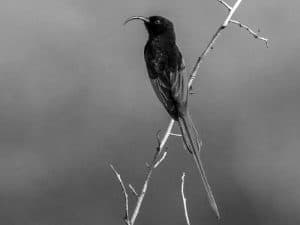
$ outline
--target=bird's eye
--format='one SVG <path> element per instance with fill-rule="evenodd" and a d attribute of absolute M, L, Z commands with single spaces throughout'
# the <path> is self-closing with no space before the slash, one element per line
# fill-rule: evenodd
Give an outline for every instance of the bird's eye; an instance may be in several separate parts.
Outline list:
<path fill-rule="evenodd" d="M 156 24 L 158 25 L 162 23 L 161 22 L 160 20 L 156 20 L 155 23 Z"/>

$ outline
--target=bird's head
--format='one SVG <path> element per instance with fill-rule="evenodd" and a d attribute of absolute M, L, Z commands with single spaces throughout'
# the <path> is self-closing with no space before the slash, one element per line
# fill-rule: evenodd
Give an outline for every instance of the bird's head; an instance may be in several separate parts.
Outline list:
<path fill-rule="evenodd" d="M 168 19 L 161 16 L 152 16 L 147 18 L 147 17 L 138 16 L 134 16 L 127 19 L 124 23 L 125 24 L 133 20 L 139 20 L 143 21 L 148 32 L 150 36 L 154 37 L 157 36 L 165 34 L 174 35 L 174 39 L 175 37 L 174 29 L 173 27 L 173 23 L 169 20 Z"/>

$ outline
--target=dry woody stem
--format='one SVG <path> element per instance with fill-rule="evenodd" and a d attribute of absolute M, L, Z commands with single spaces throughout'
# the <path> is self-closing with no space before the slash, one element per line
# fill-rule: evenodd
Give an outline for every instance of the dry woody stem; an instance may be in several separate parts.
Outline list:
<path fill-rule="evenodd" d="M 129 209 L 128 196 L 126 188 L 120 174 L 117 171 L 113 166 L 114 165 L 110 165 L 111 168 L 114 172 L 121 186 L 125 201 L 125 211 L 124 220 L 127 225 L 130 225 L 131 224 L 129 220 Z"/>
<path fill-rule="evenodd" d="M 184 172 L 181 178 L 182 182 L 181 183 L 181 194 L 184 208 L 184 212 L 187 225 L 191 225 L 188 212 L 187 206 L 187 202 L 184 192 L 185 178 L 185 174 Z"/>
<path fill-rule="evenodd" d="M 144 184 L 140 193 L 141 194 L 138 194 L 134 187 L 130 184 L 128 186 L 131 191 L 137 199 L 136 201 L 136 205 L 134 209 L 131 218 L 129 215 L 129 206 L 128 195 L 126 187 L 121 177 L 121 176 L 113 166 L 114 165 L 110 165 L 112 170 L 113 170 L 121 186 L 125 201 L 125 211 L 124 222 L 128 225 L 132 225 L 134 224 L 139 213 L 146 193 L 147 191 L 149 182 L 152 175 L 153 169 L 157 168 L 163 161 L 165 158 L 167 154 L 167 152 L 162 153 L 164 154 L 159 154 L 158 150 L 160 145 L 160 140 L 158 144 L 157 150 L 154 156 L 151 164 L 147 166 L 148 170 Z"/>
<path fill-rule="evenodd" d="M 240 22 L 236 20 L 230 20 L 229 22 L 237 25 L 242 28 L 246 29 L 249 33 L 250 34 L 255 38 L 261 40 L 265 42 L 266 46 L 267 47 L 268 47 L 268 43 L 269 39 L 263 37 L 258 35 L 259 32 L 256 32 L 252 30 L 249 26 L 245 25 Z"/>

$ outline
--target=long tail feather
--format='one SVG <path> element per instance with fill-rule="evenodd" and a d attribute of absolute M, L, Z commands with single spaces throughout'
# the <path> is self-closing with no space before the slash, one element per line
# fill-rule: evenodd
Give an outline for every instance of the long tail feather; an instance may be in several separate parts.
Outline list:
<path fill-rule="evenodd" d="M 200 157 L 201 144 L 200 144 L 199 140 L 199 136 L 197 131 L 194 125 L 190 115 L 189 112 L 188 112 L 181 116 L 180 116 L 178 120 L 180 127 L 184 143 L 187 149 L 191 152 L 193 156 L 199 172 L 207 194 L 209 202 L 218 219 L 220 218 L 219 211 L 210 186 L 207 179 Z"/>

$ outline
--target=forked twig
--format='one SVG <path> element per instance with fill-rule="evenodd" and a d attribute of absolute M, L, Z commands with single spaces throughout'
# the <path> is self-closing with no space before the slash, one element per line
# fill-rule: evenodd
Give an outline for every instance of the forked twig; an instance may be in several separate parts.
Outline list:
<path fill-rule="evenodd" d="M 113 166 L 114 165 L 110 165 L 112 169 L 117 177 L 121 186 L 125 201 L 125 213 L 124 220 L 127 225 L 134 225 L 136 219 L 140 211 L 145 195 L 147 191 L 149 182 L 151 178 L 153 170 L 159 166 L 163 161 L 165 158 L 168 152 L 164 152 L 161 157 L 161 155 L 157 150 L 156 152 L 153 159 L 151 164 L 147 165 L 148 171 L 146 175 L 145 181 L 141 191 L 139 195 L 130 183 L 129 187 L 132 192 L 137 198 L 136 204 L 131 217 L 129 219 L 128 204 L 129 206 L 128 200 L 128 196 L 126 188 L 120 175 Z M 159 141 L 158 132 L 157 134 L 158 141 L 159 147 L 161 142 Z"/>
<path fill-rule="evenodd" d="M 163 152 L 165 153 L 159 158 L 160 155 L 156 153 L 152 162 L 148 169 L 148 173 L 147 173 L 145 181 L 140 194 L 138 197 L 136 205 L 133 212 L 132 216 L 130 220 L 130 224 L 132 225 L 134 224 L 138 214 L 139 214 L 140 209 L 146 193 L 147 192 L 148 184 L 152 175 L 153 169 L 157 168 L 162 162 L 165 158 L 167 154 L 167 152 Z"/>

